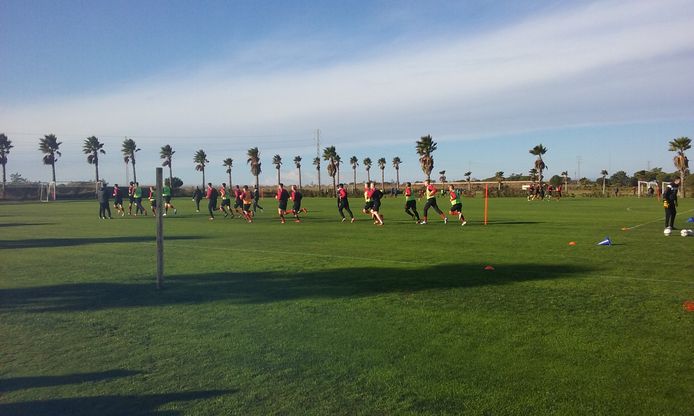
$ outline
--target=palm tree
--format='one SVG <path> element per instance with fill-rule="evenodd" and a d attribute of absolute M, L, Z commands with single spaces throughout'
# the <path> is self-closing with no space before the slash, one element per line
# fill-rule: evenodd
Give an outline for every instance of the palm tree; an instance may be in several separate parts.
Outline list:
<path fill-rule="evenodd" d="M 333 185 L 333 195 L 337 194 L 336 193 L 336 180 L 335 178 L 337 170 L 335 158 L 336 159 L 337 154 L 336 151 L 335 146 L 330 146 L 323 149 L 323 160 L 327 161 L 328 163 L 326 168 L 329 175 L 332 179 Z"/>
<path fill-rule="evenodd" d="M 135 165 L 136 165 L 135 154 L 136 152 L 141 150 L 137 146 L 134 140 L 126 138 L 123 142 L 122 147 L 122 152 L 124 156 L 124 161 L 126 165 L 130 162 L 132 163 L 133 173 L 133 181 L 137 182 L 136 172 Z"/>
<path fill-rule="evenodd" d="M 340 183 L 340 165 L 343 163 L 339 154 L 335 154 L 336 171 L 337 183 Z"/>
<path fill-rule="evenodd" d="M 466 178 L 467 183 L 468 181 L 468 192 L 472 191 L 471 190 L 471 171 L 466 171 L 464 175 Z"/>
<path fill-rule="evenodd" d="M 371 159 L 367 157 L 368 158 L 363 159 L 363 164 L 365 168 L 367 175 L 367 182 L 370 182 L 370 169 L 372 166 L 372 161 Z"/>
<path fill-rule="evenodd" d="M 96 182 L 99 182 L 98 157 L 99 153 L 103 154 L 107 153 L 103 149 L 104 144 L 99 142 L 98 137 L 92 136 L 85 139 L 83 146 L 83 153 L 87 154 L 87 160 L 89 164 L 93 164 L 95 166 Z"/>
<path fill-rule="evenodd" d="M 356 170 L 358 165 L 358 159 L 355 155 L 350 158 L 350 163 L 352 167 L 353 171 L 353 177 L 354 181 L 353 182 L 354 189 L 355 195 L 357 191 L 356 178 Z"/>
<path fill-rule="evenodd" d="M 542 158 L 542 156 L 546 153 L 548 149 L 541 144 L 535 146 L 531 149 L 529 151 L 530 154 L 537 156 L 534 166 L 538 173 L 539 177 L 539 182 L 542 186 L 543 178 L 543 172 L 547 167 Z"/>
<path fill-rule="evenodd" d="M 422 136 L 416 143 L 416 151 L 419 156 L 420 165 L 422 169 L 428 180 L 430 180 L 430 176 L 432 171 L 434 167 L 434 160 L 431 154 L 437 149 L 437 143 L 432 140 L 431 134 L 426 136 Z"/>
<path fill-rule="evenodd" d="M 168 165 L 169 175 L 169 185 L 173 188 L 172 162 L 172 157 L 175 152 L 170 145 L 166 144 L 168 145 L 161 147 L 160 154 L 160 159 L 163 159 L 162 166 L 167 167 Z"/>
<path fill-rule="evenodd" d="M 196 163 L 195 170 L 202 172 L 202 187 L 204 190 L 206 186 L 205 177 L 205 166 L 209 161 L 206 154 L 203 149 L 199 149 L 194 155 L 194 159 L 192 160 Z"/>
<path fill-rule="evenodd" d="M 564 171 L 560 173 L 563 178 L 564 188 L 564 192 L 568 191 L 568 171 Z"/>
<path fill-rule="evenodd" d="M 247 158 L 248 156 L 247 162 L 250 166 L 251 172 L 254 177 L 255 175 L 255 185 L 259 190 L 259 176 L 262 171 L 260 159 L 260 155 L 258 147 L 255 147 L 247 150 Z"/>
<path fill-rule="evenodd" d="M 439 182 L 443 184 L 445 184 L 447 179 L 445 175 L 446 173 L 446 171 L 444 170 L 440 171 L 439 172 Z"/>
<path fill-rule="evenodd" d="M 532 168 L 529 170 L 529 174 L 531 182 L 535 182 L 536 178 L 537 180 L 538 171 L 536 168 Z"/>
<path fill-rule="evenodd" d="M 298 171 L 299 189 L 303 188 L 302 187 L 301 167 L 301 163 L 302 159 L 301 156 L 295 156 L 293 160 Z"/>
<path fill-rule="evenodd" d="M 603 183 L 602 190 L 603 195 L 605 195 L 606 189 L 606 178 L 608 174 L 608 171 L 603 169 L 601 172 L 602 178 Z"/>
<path fill-rule="evenodd" d="M 277 180 L 278 186 L 281 181 L 280 174 L 280 168 L 282 164 L 282 160 L 281 155 L 277 154 L 275 155 L 274 155 L 272 159 L 272 164 L 276 166 L 275 167 L 277 171 Z"/>
<path fill-rule="evenodd" d="M 313 160 L 313 164 L 316 168 L 317 172 L 318 190 L 318 194 L 320 197 L 321 192 L 321 188 L 320 169 L 320 159 L 319 157 L 315 157 Z"/>
<path fill-rule="evenodd" d="M 387 163 L 385 158 L 379 158 L 377 162 L 378 166 L 381 171 L 382 180 L 382 184 L 381 189 L 385 189 L 384 180 L 384 172 L 386 164 Z"/>
<path fill-rule="evenodd" d="M 52 169 L 52 181 L 55 182 L 56 180 L 55 167 L 57 160 L 56 154 L 58 156 L 62 156 L 59 147 L 62 142 L 57 142 L 57 137 L 53 134 L 49 134 L 39 139 L 39 150 L 44 153 L 43 162 L 46 165 L 51 165 Z"/>
<path fill-rule="evenodd" d="M 691 140 L 687 137 L 679 137 L 681 138 L 674 139 L 669 142 L 669 151 L 673 151 L 677 153 L 673 160 L 675 166 L 678 170 L 680 174 L 682 197 L 686 197 L 684 183 L 688 168 L 688 159 L 684 152 L 691 148 Z"/>
<path fill-rule="evenodd" d="M 232 186 L 232 177 L 233 159 L 231 158 L 225 158 L 223 162 L 223 166 L 227 168 L 226 172 L 228 175 L 228 185 L 231 190 Z"/>
<path fill-rule="evenodd" d="M 399 167 L 402 162 L 400 158 L 397 156 L 395 157 L 394 157 L 392 161 L 392 165 L 395 169 L 396 171 L 396 184 L 398 191 L 399 189 L 399 184 L 400 186 L 399 177 Z"/>
<path fill-rule="evenodd" d="M 3 173 L 2 177 L 3 189 L 3 194 L 6 182 L 6 164 L 8 160 L 7 156 L 10 152 L 10 149 L 14 147 L 11 143 L 13 143 L 7 137 L 4 133 L 0 133 L 0 163 L 2 166 Z"/>
<path fill-rule="evenodd" d="M 504 179 L 504 173 L 503 171 L 499 171 L 495 173 L 495 179 L 497 180 L 498 184 L 498 190 L 500 191 L 501 189 L 501 185 Z"/>

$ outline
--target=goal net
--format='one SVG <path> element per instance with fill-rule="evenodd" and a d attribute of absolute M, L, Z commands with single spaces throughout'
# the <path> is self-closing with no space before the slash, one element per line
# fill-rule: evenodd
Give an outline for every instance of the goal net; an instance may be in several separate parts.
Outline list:
<path fill-rule="evenodd" d="M 40 188 L 39 193 L 39 200 L 43 202 L 47 202 L 50 200 L 56 200 L 56 182 L 49 182 L 45 183 L 39 183 Z"/>

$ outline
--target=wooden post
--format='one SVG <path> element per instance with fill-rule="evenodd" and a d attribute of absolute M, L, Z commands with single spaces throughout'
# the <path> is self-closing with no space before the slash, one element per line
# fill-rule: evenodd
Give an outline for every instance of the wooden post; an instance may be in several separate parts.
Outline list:
<path fill-rule="evenodd" d="M 487 225 L 488 221 L 488 184 L 485 184 L 485 194 L 484 213 L 484 225 Z"/>
<path fill-rule="evenodd" d="M 163 284 L 164 271 L 163 222 L 163 214 L 164 210 L 162 193 L 163 189 L 163 168 L 159 167 L 156 170 L 156 182 L 155 197 L 157 209 L 156 210 L 156 256 L 157 260 L 156 281 L 157 289 L 161 289 Z"/>

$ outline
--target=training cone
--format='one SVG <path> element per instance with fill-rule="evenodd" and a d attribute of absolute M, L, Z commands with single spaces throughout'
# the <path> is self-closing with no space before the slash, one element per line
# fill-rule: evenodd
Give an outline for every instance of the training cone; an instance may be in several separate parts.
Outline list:
<path fill-rule="evenodd" d="M 567 244 L 570 246 L 576 246 L 576 242 L 574 241 L 572 241 Z"/>
<path fill-rule="evenodd" d="M 689 217 L 691 218 L 688 218 L 687 222 L 690 223 L 694 223 L 694 217 Z"/>
<path fill-rule="evenodd" d="M 621 230 L 624 231 L 628 231 L 631 229 L 628 227 L 622 227 Z"/>
<path fill-rule="evenodd" d="M 686 311 L 690 312 L 694 312 L 694 301 L 688 300 L 690 301 L 686 301 L 683 303 L 683 307 Z"/>
<path fill-rule="evenodd" d="M 484 270 L 489 271 L 493 271 L 496 269 L 492 266 L 490 265 L 486 265 L 488 266 L 484 267 Z"/>
<path fill-rule="evenodd" d="M 607 236 L 604 240 L 598 243 L 597 244 L 597 245 L 604 246 L 611 246 L 612 244 L 612 242 L 610 238 L 608 237 Z"/>

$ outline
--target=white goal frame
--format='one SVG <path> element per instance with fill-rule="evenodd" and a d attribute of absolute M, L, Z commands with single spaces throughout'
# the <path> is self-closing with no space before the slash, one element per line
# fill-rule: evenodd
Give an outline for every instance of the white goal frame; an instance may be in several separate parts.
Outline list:
<path fill-rule="evenodd" d="M 56 182 L 39 183 L 40 190 L 39 191 L 39 200 L 42 202 L 48 202 L 51 200 L 56 201 Z"/>

